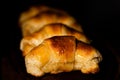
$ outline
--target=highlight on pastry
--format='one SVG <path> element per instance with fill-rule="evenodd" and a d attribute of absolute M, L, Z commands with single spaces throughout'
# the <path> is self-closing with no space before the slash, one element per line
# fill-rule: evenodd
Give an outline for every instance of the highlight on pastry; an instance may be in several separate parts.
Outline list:
<path fill-rule="evenodd" d="M 25 64 L 27 72 L 28 73 L 34 76 L 39 77 L 45 74 L 46 73 L 57 74 L 63 72 L 68 72 L 76 70 L 82 71 L 80 72 L 84 73 L 88 73 L 86 74 L 92 73 L 94 74 L 100 70 L 99 65 L 99 64 L 102 60 L 102 56 L 98 50 L 92 46 L 90 45 L 90 41 L 86 36 L 80 24 L 78 24 L 74 17 L 73 17 L 66 12 L 61 10 L 56 9 L 46 6 L 33 6 L 28 9 L 28 10 L 21 13 L 19 20 L 19 25 L 21 29 L 22 33 L 22 37 L 23 36 L 20 43 L 20 49 L 25 60 Z"/>

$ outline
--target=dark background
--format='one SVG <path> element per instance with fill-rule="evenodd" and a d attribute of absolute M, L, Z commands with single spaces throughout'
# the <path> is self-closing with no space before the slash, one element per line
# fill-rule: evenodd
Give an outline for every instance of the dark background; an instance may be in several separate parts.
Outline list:
<path fill-rule="evenodd" d="M 115 59 L 118 59 L 114 61 L 112 61 L 118 65 L 120 64 L 120 59 L 119 61 L 120 55 L 120 38 L 119 40 L 120 34 L 119 28 L 120 26 L 120 1 L 118 0 L 75 0 L 15 0 L 17 1 L 9 0 L 5 0 L 3 1 L 1 0 L 1 22 L 2 20 L 1 27 L 1 31 L 2 37 L 1 39 L 3 40 L 1 44 L 4 44 L 2 48 L 1 49 L 3 50 L 1 54 L 2 54 L 2 74 L 3 80 L 7 80 L 9 77 L 10 79 L 9 80 L 14 80 L 14 74 L 16 74 L 16 72 L 14 72 L 14 68 L 18 69 L 16 65 L 23 65 L 23 59 L 19 59 L 21 55 L 20 56 L 19 45 L 20 39 L 22 38 L 21 35 L 21 31 L 18 25 L 18 21 L 20 13 L 25 10 L 29 8 L 28 7 L 32 5 L 43 4 L 56 8 L 65 10 L 66 11 L 71 15 L 76 18 L 77 22 L 81 24 L 86 35 L 93 41 L 93 45 L 99 49 L 99 45 L 100 47 L 100 49 L 104 48 L 111 52 Z M 105 58 L 109 56 L 112 54 L 108 54 L 104 56 L 106 57 Z M 111 65 L 115 65 L 113 63 L 111 62 Z M 110 60 L 112 60 L 112 57 L 110 57 Z M 13 66 L 9 66 L 12 64 L 13 64 Z M 12 78 L 10 77 L 9 76 L 9 75 L 13 77 Z M 4 76 L 8 76 L 8 78 L 6 77 Z M 120 70 L 119 68 L 118 71 Z M 18 59 L 18 63 L 17 61 Z"/>

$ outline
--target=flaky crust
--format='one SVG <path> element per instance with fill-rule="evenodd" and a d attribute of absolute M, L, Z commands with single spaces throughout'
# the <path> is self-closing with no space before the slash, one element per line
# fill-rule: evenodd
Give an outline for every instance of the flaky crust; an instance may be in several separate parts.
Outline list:
<path fill-rule="evenodd" d="M 20 43 L 20 48 L 25 59 L 25 64 L 27 72 L 28 73 L 34 76 L 41 76 L 45 74 L 46 73 L 56 74 L 62 72 L 69 72 L 75 70 L 79 70 L 84 73 L 97 73 L 95 72 L 99 71 L 99 63 L 102 59 L 102 57 L 98 50 L 93 47 L 90 45 L 90 41 L 86 36 L 83 31 L 82 28 L 72 16 L 68 15 L 69 14 L 61 10 L 59 10 L 44 6 L 34 6 L 30 8 L 29 9 L 29 10 L 24 12 L 20 15 L 19 24 L 22 31 L 22 34 L 23 36 Z"/>
<path fill-rule="evenodd" d="M 77 31 L 63 24 L 59 23 L 53 23 L 55 24 L 50 24 L 43 26 L 44 27 L 40 29 L 40 30 L 33 34 L 29 36 L 25 37 L 22 39 L 20 48 L 23 52 L 24 57 L 31 49 L 32 49 L 40 44 L 41 44 L 41 41 L 42 43 L 45 39 L 50 38 L 54 36 L 73 36 L 77 39 L 81 41 L 86 43 L 90 43 L 89 39 L 84 35 L 84 33 Z"/>

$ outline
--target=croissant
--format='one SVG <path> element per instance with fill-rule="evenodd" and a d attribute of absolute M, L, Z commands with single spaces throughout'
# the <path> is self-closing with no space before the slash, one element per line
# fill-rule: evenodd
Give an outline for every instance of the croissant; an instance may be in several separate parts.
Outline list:
<path fill-rule="evenodd" d="M 23 36 L 31 35 L 33 33 L 37 31 L 45 25 L 47 24 L 54 23 L 62 23 L 80 32 L 83 32 L 82 27 L 78 24 L 74 18 L 65 12 L 61 10 L 54 9 L 49 7 L 49 8 L 45 6 L 35 6 L 31 7 L 28 11 L 23 12 L 20 17 L 19 22 L 20 26 L 22 30 Z"/>
<path fill-rule="evenodd" d="M 51 24 L 43 26 L 43 28 L 42 28 L 38 31 L 36 33 L 32 34 L 29 36 L 24 37 L 21 41 L 21 47 L 20 48 L 23 52 L 24 57 L 30 50 L 42 43 L 45 39 L 55 36 L 73 36 L 77 39 L 81 41 L 86 43 L 90 43 L 89 39 L 87 39 L 87 38 L 84 34 L 84 33 L 77 31 L 63 24 L 58 23 L 55 23 Z"/>
<path fill-rule="evenodd" d="M 27 72 L 28 73 L 34 76 L 41 76 L 47 73 L 55 74 L 63 72 L 69 72 L 75 70 L 79 70 L 84 73 L 95 73 L 99 71 L 99 62 L 102 61 L 102 56 L 99 51 L 92 46 L 90 45 L 90 41 L 85 35 L 81 27 L 74 18 L 67 13 L 61 10 L 57 10 L 46 6 L 33 6 L 35 7 L 31 7 L 29 10 L 22 13 L 19 19 L 20 29 L 21 27 L 23 37 L 22 38 L 20 44 L 20 49 L 22 52 L 23 56 L 25 59 L 25 64 Z"/>

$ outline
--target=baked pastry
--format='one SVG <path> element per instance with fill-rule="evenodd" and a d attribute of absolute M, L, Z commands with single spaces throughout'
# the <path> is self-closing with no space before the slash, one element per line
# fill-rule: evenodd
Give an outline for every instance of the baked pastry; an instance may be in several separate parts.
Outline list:
<path fill-rule="evenodd" d="M 45 39 L 50 38 L 54 36 L 73 36 L 77 39 L 81 41 L 86 43 L 90 43 L 89 39 L 85 36 L 83 32 L 80 32 L 73 29 L 63 24 L 59 23 L 52 23 L 54 24 L 49 24 L 44 26 L 38 31 L 33 34 L 29 35 L 25 37 L 21 40 L 21 44 L 20 48 L 23 52 L 24 57 L 31 49 L 32 49 L 42 43 Z"/>
<path fill-rule="evenodd" d="M 20 44 L 20 48 L 25 59 L 25 63 L 26 69 L 28 73 L 34 76 L 41 76 L 45 74 L 46 73 L 56 74 L 62 72 L 69 72 L 75 70 L 79 70 L 84 73 L 97 73 L 95 72 L 99 71 L 99 63 L 102 59 L 102 57 L 98 50 L 93 47 L 90 45 L 90 41 L 85 35 L 81 27 L 74 18 L 67 13 L 61 10 L 57 10 L 49 7 L 43 6 L 33 6 L 35 7 L 31 7 L 29 10 L 22 13 L 19 19 L 20 29 L 21 27 L 23 37 L 22 38 Z"/>
<path fill-rule="evenodd" d="M 20 17 L 19 23 L 22 30 L 23 36 L 31 35 L 33 33 L 37 31 L 45 25 L 52 23 L 61 23 L 66 25 L 76 30 L 81 32 L 83 31 L 81 26 L 78 24 L 74 18 L 65 12 L 61 10 L 54 9 L 49 7 L 49 8 L 45 6 L 33 6 L 35 7 L 31 7 L 28 11 L 23 12 Z"/>
<path fill-rule="evenodd" d="M 62 72 L 68 72 L 74 70 L 81 70 L 81 72 L 86 73 L 94 73 L 98 71 L 99 70 L 99 66 L 98 65 L 99 61 L 101 61 L 101 56 L 99 52 L 91 46 L 87 44 L 80 41 L 76 40 L 76 38 L 72 36 L 55 36 L 51 38 L 49 38 L 45 40 L 39 45 L 30 51 L 25 57 L 25 64 L 27 68 L 27 72 L 35 76 L 41 76 L 45 74 L 45 73 L 49 73 L 56 74 Z"/>

